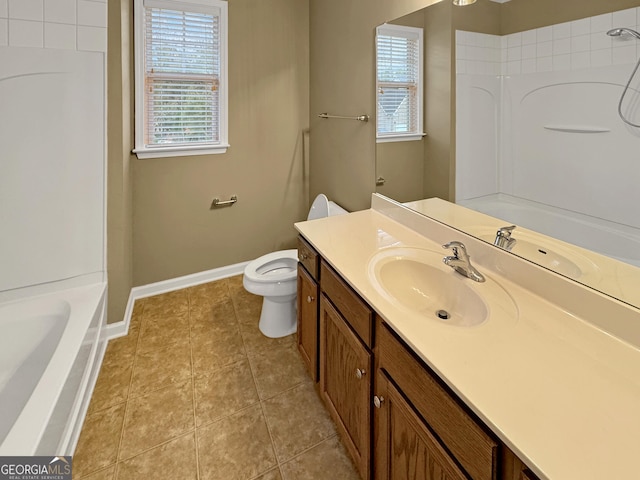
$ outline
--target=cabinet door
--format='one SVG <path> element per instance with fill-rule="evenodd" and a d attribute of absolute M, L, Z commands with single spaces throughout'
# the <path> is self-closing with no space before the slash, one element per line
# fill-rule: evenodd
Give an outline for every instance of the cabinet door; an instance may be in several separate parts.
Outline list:
<path fill-rule="evenodd" d="M 352 457 L 362 478 L 369 479 L 370 469 L 370 440 L 371 409 L 370 405 L 372 360 L 371 354 L 324 295 L 322 295 L 320 306 L 320 385 L 321 395 L 336 425 L 344 444 Z"/>
<path fill-rule="evenodd" d="M 375 436 L 374 451 L 375 467 L 375 480 L 464 480 L 468 478 L 444 449 L 415 411 L 380 369 L 377 375 L 374 402 L 376 406 L 374 414 Z"/>
<path fill-rule="evenodd" d="M 318 286 L 314 279 L 308 274 L 303 266 L 299 264 L 297 278 L 297 321 L 297 334 L 298 348 L 301 354 L 303 360 L 314 382 L 318 381 L 318 299 Z"/>

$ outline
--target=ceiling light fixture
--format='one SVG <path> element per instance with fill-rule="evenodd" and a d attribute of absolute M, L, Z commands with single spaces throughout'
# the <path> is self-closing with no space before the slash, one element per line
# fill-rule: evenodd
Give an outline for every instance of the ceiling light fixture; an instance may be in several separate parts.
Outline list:
<path fill-rule="evenodd" d="M 476 0 L 453 0 L 453 4 L 457 6 L 465 6 L 470 5 L 476 2 Z"/>

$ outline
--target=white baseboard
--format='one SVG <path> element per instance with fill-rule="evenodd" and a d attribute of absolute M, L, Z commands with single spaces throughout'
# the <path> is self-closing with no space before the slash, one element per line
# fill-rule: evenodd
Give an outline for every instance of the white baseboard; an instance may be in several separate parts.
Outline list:
<path fill-rule="evenodd" d="M 106 338 L 111 339 L 123 336 L 127 334 L 135 301 L 139 299 L 185 288 L 226 278 L 237 275 L 242 274 L 249 261 L 235 264 L 201 272 L 132 288 L 128 300 L 123 319 L 122 321 L 106 325 Z"/>

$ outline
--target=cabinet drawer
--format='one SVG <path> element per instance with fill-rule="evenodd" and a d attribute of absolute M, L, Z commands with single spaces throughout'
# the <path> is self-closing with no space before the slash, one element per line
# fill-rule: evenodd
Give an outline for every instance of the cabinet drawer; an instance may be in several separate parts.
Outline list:
<path fill-rule="evenodd" d="M 316 251 L 300 236 L 298 238 L 298 260 L 315 280 L 318 280 L 319 266 L 320 257 Z"/>
<path fill-rule="evenodd" d="M 471 477 L 475 480 L 492 480 L 497 478 L 498 443 L 471 416 L 420 361 L 391 333 L 387 326 L 383 324 L 382 328 L 378 328 L 377 343 L 379 358 L 379 367 L 386 371 L 447 448 Z"/>
<path fill-rule="evenodd" d="M 336 272 L 323 261 L 321 261 L 321 288 L 326 294 L 345 319 L 368 347 L 371 348 L 373 331 L 372 325 L 373 319 L 372 312 L 366 303 L 362 301 L 358 295 L 348 286 Z"/>

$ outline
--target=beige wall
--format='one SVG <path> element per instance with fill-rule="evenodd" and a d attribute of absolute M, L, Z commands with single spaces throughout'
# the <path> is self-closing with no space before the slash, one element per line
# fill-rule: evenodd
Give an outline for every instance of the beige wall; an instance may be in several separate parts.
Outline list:
<path fill-rule="evenodd" d="M 428 135 L 424 140 L 423 188 L 422 195 L 452 198 L 455 175 L 452 158 L 455 154 L 451 140 L 454 130 L 454 120 L 450 113 L 455 104 L 450 92 L 452 82 L 451 67 L 452 55 L 453 15 L 456 10 L 449 1 L 427 0 L 407 0 L 388 2 L 381 0 L 311 0 L 311 143 L 310 190 L 311 196 L 323 192 L 350 210 L 369 208 L 371 192 L 375 191 L 376 165 L 375 120 L 375 61 L 374 34 L 376 26 L 431 5 L 425 12 L 425 38 L 427 62 L 425 66 L 425 129 Z M 417 188 L 416 172 L 408 167 L 415 159 L 403 158 L 397 172 L 390 173 L 392 145 L 378 145 L 383 161 L 378 169 L 388 182 L 377 191 L 402 200 Z M 373 120 L 366 124 L 344 120 L 321 120 L 316 117 L 321 111 L 342 115 L 369 114 Z M 480 6 L 484 24 L 496 23 L 486 13 L 494 4 Z M 405 154 L 409 149 L 422 150 L 414 145 L 399 147 Z M 406 191 L 401 184 L 403 180 L 408 182 Z"/>
<path fill-rule="evenodd" d="M 455 29 L 471 28 L 486 33 L 500 33 L 500 5 L 486 0 L 481 0 L 471 8 L 456 8 L 449 2 L 440 2 L 393 21 L 393 23 L 424 28 L 425 56 L 425 104 L 424 108 L 425 130 L 428 134 L 421 142 L 404 142 L 377 144 L 375 153 L 376 176 L 381 175 L 387 180 L 384 186 L 376 188 L 378 192 L 400 201 L 405 201 L 434 196 L 452 200 L 455 192 L 455 118 L 452 114 L 455 110 L 455 97 L 451 95 L 455 84 L 455 76 L 451 74 L 454 57 Z"/>
<path fill-rule="evenodd" d="M 295 233 L 292 223 L 305 217 L 309 199 L 322 191 L 349 210 L 367 209 L 375 186 L 375 122 L 364 123 L 347 120 L 320 120 L 316 114 L 323 112 L 348 115 L 368 114 L 375 118 L 374 55 L 374 26 L 438 2 L 433 0 L 233 0 L 229 6 L 230 30 L 230 148 L 227 154 L 142 161 L 128 155 L 132 145 L 131 0 L 109 0 L 108 105 L 108 228 L 109 322 L 121 320 L 131 285 L 145 284 L 254 258 L 271 250 L 294 246 Z M 440 73 L 431 72 L 427 81 L 435 89 L 431 104 L 440 106 L 427 113 L 426 128 L 430 144 L 425 176 L 426 194 L 452 195 L 454 144 L 452 140 L 455 118 L 438 113 L 455 104 L 445 86 L 452 53 L 441 44 L 432 55 L 438 60 Z M 514 0 L 502 6 L 501 23 L 502 34 L 639 5 L 639 0 Z M 230 209 L 208 210 L 213 197 L 226 198 L 236 193 L 240 201 Z M 453 10 L 453 22 L 460 28 L 465 28 L 459 15 L 493 3 L 481 0 L 474 6 Z M 448 17 L 452 7 L 448 3 L 436 6 Z M 495 26 L 491 22 L 478 30 L 491 33 Z M 437 27 L 453 32 L 451 26 L 432 24 Z M 445 184 L 448 178 L 448 192 L 437 193 Z"/>
<path fill-rule="evenodd" d="M 428 136 L 425 140 L 424 196 L 454 197 L 455 165 L 455 99 L 450 94 L 455 78 L 452 74 L 454 54 L 453 44 L 455 28 L 495 34 L 505 34 L 637 6 L 640 0 L 512 0 L 504 4 L 481 0 L 469 7 L 453 7 L 449 0 L 440 3 L 432 1 L 311 0 L 311 170 L 310 189 L 312 195 L 323 191 L 350 210 L 367 208 L 370 203 L 370 195 L 375 189 L 376 172 L 374 54 L 374 26 L 436 3 L 425 11 L 425 37 L 427 53 L 425 127 Z M 388 155 L 392 147 L 386 145 L 378 148 L 385 157 L 383 165 L 384 175 L 397 183 L 392 186 L 389 182 L 377 190 L 393 197 L 396 191 L 402 191 L 401 181 L 405 177 L 409 191 L 415 189 L 416 183 L 409 169 L 390 175 Z M 367 124 L 346 121 L 317 119 L 316 114 L 325 112 L 348 115 L 369 114 L 372 120 Z M 402 159 L 402 166 L 412 163 L 409 159 Z"/>
<path fill-rule="evenodd" d="M 412 201 L 423 197 L 424 183 L 424 148 L 425 140 L 419 141 L 409 141 L 382 143 L 376 144 L 376 175 L 385 179 L 384 185 L 376 186 L 376 192 L 401 202 Z"/>
<path fill-rule="evenodd" d="M 390 198 L 403 202 L 424 198 L 424 163 L 425 137 L 418 141 L 408 141 L 377 143 L 375 150 L 375 170 L 376 180 L 380 177 L 385 179 L 384 185 L 376 185 L 376 191 Z M 391 23 L 399 25 L 424 28 L 424 15 L 422 10 L 399 18 Z"/>
<path fill-rule="evenodd" d="M 445 1 L 424 9 L 426 71 L 425 76 L 425 126 L 427 134 L 425 141 L 425 157 L 423 198 L 438 197 L 449 200 L 453 200 L 453 189 L 455 182 L 454 151 L 455 142 L 452 142 L 452 136 L 455 131 L 452 121 L 452 49 L 452 16 L 454 7 L 451 2 Z"/>
<path fill-rule="evenodd" d="M 374 37 L 376 26 L 434 3 L 434 0 L 310 0 L 310 55 L 311 59 L 310 136 L 310 196 L 323 192 L 349 210 L 358 210 L 370 207 L 370 194 L 375 191 L 375 121 L 364 123 L 351 120 L 319 119 L 316 114 L 324 112 L 340 115 L 352 115 L 369 114 L 373 120 L 375 116 L 375 93 L 374 74 L 375 70 Z"/>
<path fill-rule="evenodd" d="M 229 140 L 231 146 L 226 154 L 132 161 L 133 187 L 133 284 L 140 285 L 253 259 L 272 250 L 294 247 L 296 235 L 293 223 L 305 218 L 308 207 L 303 149 L 303 136 L 308 124 L 308 4 L 306 0 L 234 0 L 229 3 Z M 210 210 L 212 198 L 229 199 L 231 195 L 238 195 L 237 205 Z"/>
<path fill-rule="evenodd" d="M 131 108 L 131 58 L 129 48 L 131 38 L 130 25 L 130 7 L 127 0 L 110 0 L 108 4 L 107 107 L 107 258 L 108 284 L 108 323 L 122 321 L 132 283 L 132 269 L 133 265 L 132 252 L 132 204 L 129 151 L 132 137 Z"/>
<path fill-rule="evenodd" d="M 129 154 L 132 147 L 132 90 L 131 39 L 131 0 L 110 0 L 109 5 L 109 96 L 108 235 L 109 323 L 121 320 L 131 286 L 146 284 L 252 259 L 273 250 L 294 247 L 296 234 L 292 224 L 307 217 L 308 205 L 308 156 L 302 151 L 308 143 L 309 93 L 309 10 L 307 0 L 235 0 L 229 3 L 229 139 L 231 146 L 226 154 L 175 158 L 140 160 Z M 234 207 L 209 210 L 213 197 L 227 199 L 234 194 L 240 199 Z"/>

